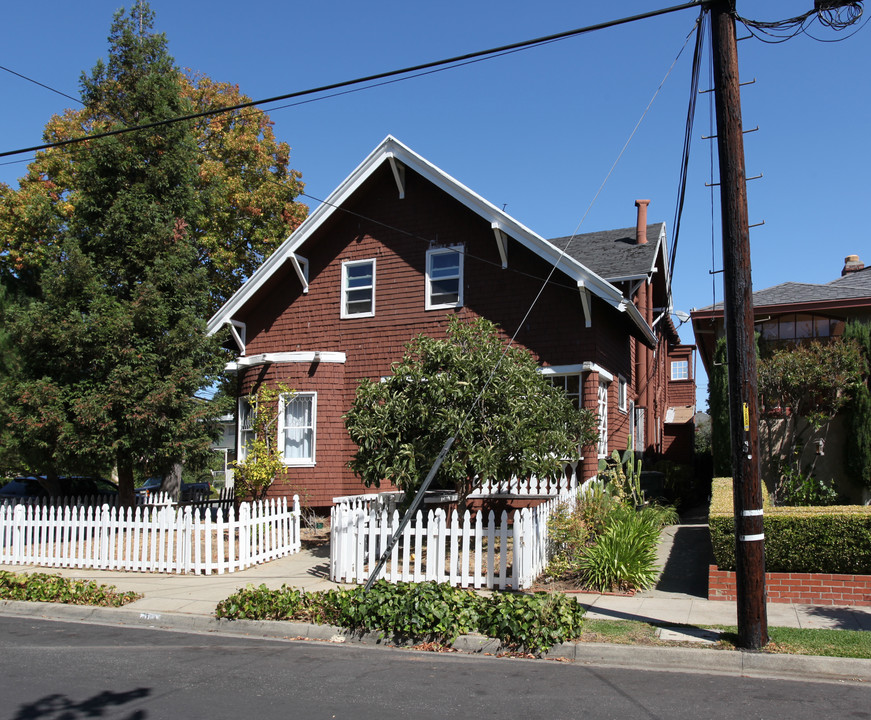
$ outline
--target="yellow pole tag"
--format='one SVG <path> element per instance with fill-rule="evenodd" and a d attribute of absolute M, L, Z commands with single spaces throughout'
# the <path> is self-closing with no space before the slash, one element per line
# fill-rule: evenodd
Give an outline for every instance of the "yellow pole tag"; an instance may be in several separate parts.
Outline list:
<path fill-rule="evenodd" d="M 743 403 L 743 408 L 744 430 L 745 432 L 749 431 L 749 408 L 747 403 Z"/>

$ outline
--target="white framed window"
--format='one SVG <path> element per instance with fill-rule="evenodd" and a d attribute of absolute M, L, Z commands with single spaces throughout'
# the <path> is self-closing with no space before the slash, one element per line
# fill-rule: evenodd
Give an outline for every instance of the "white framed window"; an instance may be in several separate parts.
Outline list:
<path fill-rule="evenodd" d="M 375 316 L 375 283 L 376 263 L 375 259 L 358 261 L 346 261 L 342 263 L 342 285 L 341 318 L 366 317 Z"/>
<path fill-rule="evenodd" d="M 288 465 L 303 466 L 311 466 L 315 464 L 316 434 L 316 406 L 317 394 L 312 392 L 301 392 L 290 394 L 282 394 L 279 399 L 278 440 L 284 462 Z"/>
<path fill-rule="evenodd" d="M 545 376 L 552 385 L 563 390 L 565 394 L 572 402 L 576 410 L 581 407 L 581 374 L 566 374 L 564 375 L 547 375 Z"/>
<path fill-rule="evenodd" d="M 623 413 L 627 413 L 628 388 L 626 379 L 621 376 L 618 379 L 618 410 Z"/>
<path fill-rule="evenodd" d="M 689 380 L 688 368 L 689 366 L 688 360 L 671 361 L 671 380 Z"/>
<path fill-rule="evenodd" d="M 600 378 L 599 382 L 597 396 L 598 426 L 599 437 L 598 442 L 598 456 L 602 458 L 607 456 L 608 446 L 608 382 Z"/>
<path fill-rule="evenodd" d="M 464 255 L 462 246 L 455 246 L 448 248 L 433 249 L 426 252 L 426 291 L 425 310 L 459 307 L 463 306 L 463 259 Z"/>
<path fill-rule="evenodd" d="M 254 433 L 252 425 L 253 408 L 248 397 L 240 397 L 238 403 L 238 427 L 237 450 L 237 460 L 242 461 L 246 460 L 248 448 L 254 439 Z"/>

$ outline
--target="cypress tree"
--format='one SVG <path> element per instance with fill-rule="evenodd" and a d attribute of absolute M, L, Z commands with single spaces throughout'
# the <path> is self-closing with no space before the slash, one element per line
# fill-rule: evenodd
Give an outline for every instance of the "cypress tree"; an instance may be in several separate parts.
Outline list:
<path fill-rule="evenodd" d="M 193 190 L 197 149 L 189 124 L 176 123 L 81 144 L 76 168 L 79 191 L 75 214 L 62 234 L 62 242 L 41 275 L 38 297 L 18 311 L 12 325 L 22 347 L 23 375 L 4 394 L 12 400 L 8 427 L 29 469 L 49 476 L 117 470 L 122 504 L 133 503 L 134 472 L 163 473 L 176 463 L 203 459 L 209 452 L 216 410 L 195 399 L 195 392 L 215 382 L 224 360 L 216 340 L 205 336 L 205 321 L 208 311 L 208 285 L 188 230 L 187 219 L 197 214 L 197 197 Z M 153 33 L 153 13 L 142 1 L 129 11 L 116 13 L 112 26 L 108 62 L 98 61 L 90 74 L 82 76 L 83 99 L 88 108 L 115 127 L 138 125 L 185 114 L 189 108 L 181 93 L 177 72 L 164 35 Z"/>

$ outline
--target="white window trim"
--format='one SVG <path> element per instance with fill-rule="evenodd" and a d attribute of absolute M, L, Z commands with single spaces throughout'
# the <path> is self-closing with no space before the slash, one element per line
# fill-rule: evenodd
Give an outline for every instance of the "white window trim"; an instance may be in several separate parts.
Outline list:
<path fill-rule="evenodd" d="M 302 467 L 312 467 L 316 465 L 317 427 L 317 392 L 295 392 L 293 393 L 286 393 L 279 396 L 279 405 L 277 437 L 283 461 L 285 466 Z M 288 397 L 292 399 L 305 396 L 312 397 L 312 427 L 311 456 L 306 458 L 284 458 L 285 403 Z"/>
<path fill-rule="evenodd" d="M 463 307 L 464 301 L 464 247 L 460 244 L 455 246 L 435 248 L 428 250 L 426 254 L 425 301 L 425 310 L 432 310 L 447 309 L 459 307 Z M 446 254 L 448 253 L 455 253 L 458 257 L 458 299 L 456 303 L 445 303 L 433 304 L 431 301 L 431 295 L 432 287 L 430 274 L 431 258 L 436 255 Z"/>
<path fill-rule="evenodd" d="M 608 388 L 609 382 L 600 376 L 597 391 L 597 412 L 599 419 L 598 427 L 599 435 L 597 446 L 597 454 L 600 459 L 607 457 L 608 452 Z"/>
<path fill-rule="evenodd" d="M 622 376 L 618 376 L 618 411 L 624 414 L 627 414 L 628 400 L 628 384 L 626 379 Z"/>
<path fill-rule="evenodd" d="M 251 434 L 252 440 L 254 435 L 253 430 L 245 430 L 243 427 L 243 419 L 244 409 L 247 405 L 249 417 L 253 410 L 250 402 L 247 396 L 238 397 L 237 416 L 237 461 L 243 462 L 247 457 L 247 445 L 244 439 L 246 432 Z"/>
<path fill-rule="evenodd" d="M 345 319 L 371 317 L 375 316 L 376 290 L 376 258 L 351 261 L 343 261 L 342 266 L 340 318 Z M 351 313 L 347 312 L 347 296 L 350 289 L 348 286 L 348 277 L 347 268 L 355 266 L 365 265 L 371 263 L 372 269 L 371 300 L 371 311 L 363 313 Z M 354 288 L 356 290 L 363 288 Z"/>

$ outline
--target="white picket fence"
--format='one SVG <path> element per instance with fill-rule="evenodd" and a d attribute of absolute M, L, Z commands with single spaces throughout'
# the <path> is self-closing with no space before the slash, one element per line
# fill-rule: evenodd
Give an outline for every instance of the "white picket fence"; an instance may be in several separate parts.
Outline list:
<path fill-rule="evenodd" d="M 548 563 L 551 549 L 548 534 L 548 520 L 557 505 L 574 502 L 577 492 L 567 491 L 537 507 L 502 512 L 498 517 L 492 510 L 486 514 L 465 512 L 461 519 L 456 511 L 449 516 L 442 508 L 428 512 L 418 511 L 403 531 L 380 575 L 390 582 L 406 582 L 436 581 L 467 588 L 522 589 L 530 586 Z M 399 511 L 378 510 L 377 496 L 359 496 L 348 502 L 339 502 L 331 510 L 331 579 L 336 582 L 365 583 L 401 522 Z"/>
<path fill-rule="evenodd" d="M 121 509 L 108 506 L 9 505 L 0 507 L 0 564 L 128 570 L 132 571 L 199 574 L 228 573 L 300 551 L 300 510 L 298 496 L 294 496 L 290 507 L 286 498 L 240 504 L 238 513 L 231 507 L 225 519 L 222 513 L 200 513 L 190 507 L 176 508 L 170 506 Z"/>

